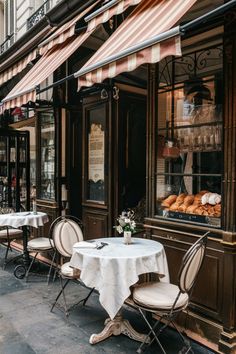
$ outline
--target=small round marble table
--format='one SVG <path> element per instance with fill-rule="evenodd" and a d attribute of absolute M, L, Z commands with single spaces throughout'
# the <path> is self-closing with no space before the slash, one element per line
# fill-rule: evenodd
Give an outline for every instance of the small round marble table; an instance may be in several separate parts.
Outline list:
<path fill-rule="evenodd" d="M 80 278 L 86 286 L 97 289 L 99 293 L 99 301 L 110 316 L 105 323 L 105 327 L 100 334 L 93 334 L 90 338 L 90 343 L 94 344 L 103 340 L 111 335 L 118 335 L 122 333 L 136 340 L 143 341 L 145 336 L 137 332 L 132 328 L 128 321 L 122 318 L 120 310 L 125 301 L 131 293 L 130 287 L 138 281 L 139 275 L 153 272 L 158 273 L 161 281 L 169 281 L 168 267 L 165 252 L 161 243 L 152 240 L 137 238 L 132 238 L 132 243 L 128 245 L 124 244 L 123 237 L 112 237 L 108 238 L 97 239 L 93 242 L 99 244 L 104 241 L 107 245 L 100 249 L 82 246 L 78 242 L 73 248 L 73 254 L 70 263 L 72 267 L 80 269 L 81 273 Z"/>

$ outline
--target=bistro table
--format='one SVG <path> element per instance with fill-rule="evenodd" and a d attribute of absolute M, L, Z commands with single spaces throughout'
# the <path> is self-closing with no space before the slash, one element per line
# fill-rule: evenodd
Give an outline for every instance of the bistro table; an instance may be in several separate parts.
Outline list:
<path fill-rule="evenodd" d="M 131 293 L 130 287 L 139 281 L 139 275 L 153 272 L 158 273 L 161 281 L 169 281 L 169 275 L 167 262 L 165 252 L 161 243 L 152 240 L 137 238 L 132 238 L 132 244 L 125 245 L 122 237 L 113 237 L 93 240 L 95 244 L 107 243 L 106 246 L 100 249 L 88 247 L 80 247 L 79 243 L 75 244 L 73 248 L 73 254 L 70 263 L 71 267 L 80 269 L 81 273 L 80 278 L 86 286 L 97 289 L 99 293 L 99 301 L 110 317 L 105 322 L 105 327 L 100 334 L 92 334 L 90 338 L 90 343 L 95 344 L 107 338 L 112 335 L 124 334 L 135 340 L 141 341 L 145 340 L 146 336 L 135 331 L 127 320 L 123 319 L 120 311 L 122 306 Z"/>
<path fill-rule="evenodd" d="M 0 226 L 9 226 L 15 228 L 17 228 L 22 227 L 23 233 L 23 252 L 22 256 L 24 265 L 23 267 L 26 268 L 29 264 L 30 259 L 29 257 L 29 253 L 27 248 L 28 240 L 28 232 L 27 227 L 29 226 L 37 228 L 40 226 L 42 226 L 49 221 L 48 217 L 46 213 L 40 212 L 35 213 L 28 211 L 24 212 L 17 212 L 5 214 L 1 214 L 0 217 Z M 14 273 L 15 275 L 15 270 Z"/>

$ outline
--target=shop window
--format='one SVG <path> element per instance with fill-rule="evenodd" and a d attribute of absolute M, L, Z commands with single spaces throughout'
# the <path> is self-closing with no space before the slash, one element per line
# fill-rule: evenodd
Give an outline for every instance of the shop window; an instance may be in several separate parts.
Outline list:
<path fill-rule="evenodd" d="M 222 47 L 218 46 L 213 48 L 188 54 L 180 58 L 168 58 L 160 63 L 158 93 L 157 149 L 156 170 L 156 216 L 158 217 L 210 225 L 216 227 L 221 227 L 221 196 L 222 190 L 221 186 L 223 169 L 222 158 L 222 101 L 223 93 L 222 70 Z"/>
<path fill-rule="evenodd" d="M 47 112 L 40 112 L 38 122 L 39 126 L 38 133 L 39 134 L 38 139 L 40 168 L 39 171 L 39 181 L 37 191 L 37 197 L 41 199 L 51 200 L 55 200 L 55 120 L 53 112 L 49 111 Z"/>

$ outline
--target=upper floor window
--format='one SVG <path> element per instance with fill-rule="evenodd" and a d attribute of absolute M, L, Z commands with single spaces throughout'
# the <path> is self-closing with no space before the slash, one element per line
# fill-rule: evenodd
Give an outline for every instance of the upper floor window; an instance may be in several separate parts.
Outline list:
<path fill-rule="evenodd" d="M 4 1 L 2 0 L 0 0 L 0 45 L 4 40 Z"/>
<path fill-rule="evenodd" d="M 4 8 L 5 26 L 5 37 L 10 36 L 14 33 L 14 25 L 15 11 L 15 7 L 14 0 L 5 0 L 4 4 Z"/>
<path fill-rule="evenodd" d="M 0 50 L 0 54 L 4 52 L 6 50 L 14 43 L 15 35 L 15 4 L 14 0 L 6 0 L 4 1 L 0 1 L 0 44 L 1 42 Z"/>

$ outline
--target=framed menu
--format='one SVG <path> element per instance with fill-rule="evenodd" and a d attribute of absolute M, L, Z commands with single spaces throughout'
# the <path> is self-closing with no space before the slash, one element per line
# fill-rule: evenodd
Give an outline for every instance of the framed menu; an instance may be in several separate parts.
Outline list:
<path fill-rule="evenodd" d="M 87 126 L 86 130 L 87 134 L 86 141 L 87 159 L 86 164 L 87 168 L 86 169 L 85 198 L 87 201 L 96 202 L 100 203 L 105 204 L 105 177 L 106 155 L 106 137 L 105 139 L 106 131 L 106 110 L 104 104 L 101 104 L 88 110 L 87 114 L 86 125 Z"/>
<path fill-rule="evenodd" d="M 105 148 L 104 150 L 105 142 L 105 134 L 103 130 L 102 129 L 102 125 L 97 123 L 92 123 L 90 129 L 89 137 L 88 142 L 88 176 L 89 180 L 95 182 L 95 183 L 99 181 L 104 181 L 104 160 L 105 156 L 104 154 Z"/>

